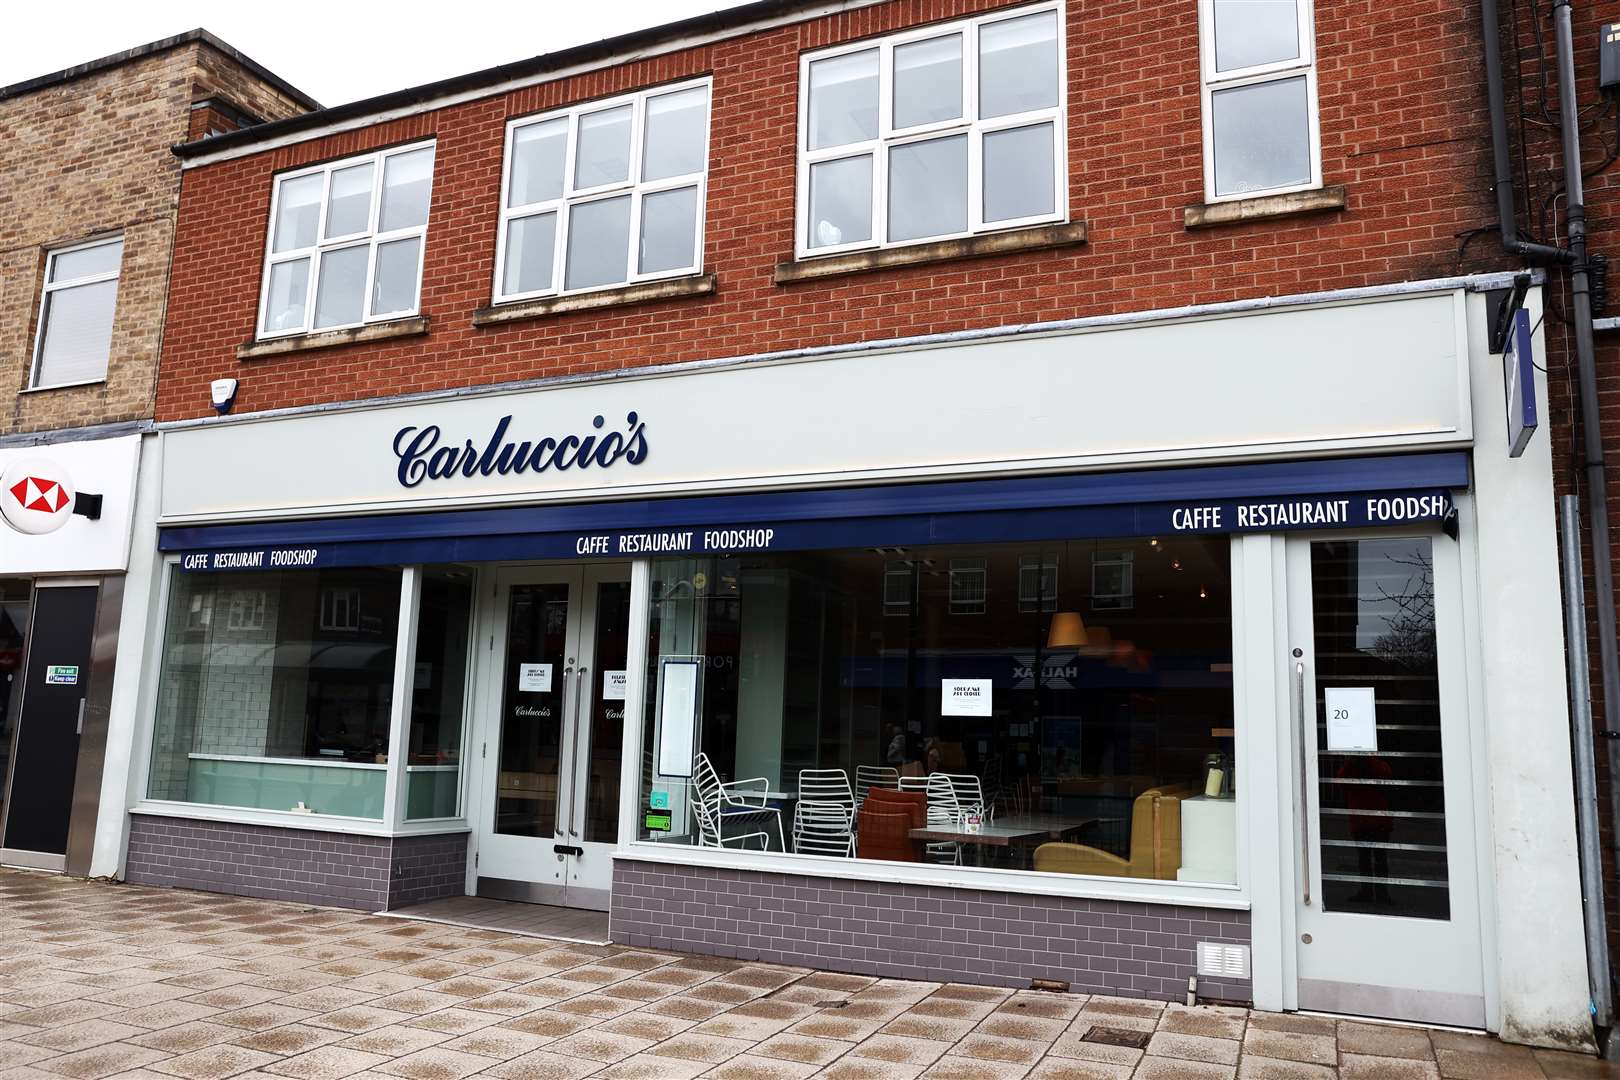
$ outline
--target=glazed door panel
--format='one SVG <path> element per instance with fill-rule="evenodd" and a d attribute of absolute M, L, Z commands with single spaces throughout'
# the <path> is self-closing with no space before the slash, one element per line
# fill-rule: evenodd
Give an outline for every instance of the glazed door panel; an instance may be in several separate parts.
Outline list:
<path fill-rule="evenodd" d="M 1485 1024 L 1467 699 L 1461 638 L 1456 542 L 1435 534 L 1288 540 L 1289 666 L 1295 742 L 1296 861 L 1303 867 L 1297 885 L 1298 1005 L 1304 1009 L 1475 1027 Z"/>

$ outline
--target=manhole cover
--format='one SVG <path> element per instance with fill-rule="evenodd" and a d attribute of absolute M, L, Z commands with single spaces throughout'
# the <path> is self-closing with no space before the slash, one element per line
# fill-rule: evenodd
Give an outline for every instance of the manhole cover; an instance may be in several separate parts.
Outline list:
<path fill-rule="evenodd" d="M 1081 1041 L 1141 1049 L 1146 1047 L 1151 1037 L 1151 1032 L 1146 1032 L 1100 1026 L 1093 1026 L 1086 1034 L 1081 1037 Z"/>

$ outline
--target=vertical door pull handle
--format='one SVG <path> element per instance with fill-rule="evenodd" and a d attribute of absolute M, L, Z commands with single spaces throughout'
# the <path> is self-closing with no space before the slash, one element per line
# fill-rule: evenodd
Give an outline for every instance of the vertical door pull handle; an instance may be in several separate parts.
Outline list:
<path fill-rule="evenodd" d="M 78 706 L 76 729 L 76 735 L 82 735 L 87 701 L 87 698 L 81 696 Z"/>
<path fill-rule="evenodd" d="M 1295 669 L 1299 739 L 1298 759 L 1300 792 L 1300 822 L 1302 853 L 1303 904 L 1311 907 L 1311 848 L 1309 814 L 1308 763 L 1306 744 L 1308 734 L 1305 679 L 1305 668 L 1303 662 L 1296 662 Z"/>
<path fill-rule="evenodd" d="M 578 800 L 578 775 L 577 767 L 580 742 L 583 736 L 580 720 L 581 700 L 588 688 L 585 677 L 588 669 L 582 664 L 577 670 L 573 714 L 573 736 L 570 766 L 569 835 L 574 838 L 580 836 L 575 817 L 575 810 Z"/>

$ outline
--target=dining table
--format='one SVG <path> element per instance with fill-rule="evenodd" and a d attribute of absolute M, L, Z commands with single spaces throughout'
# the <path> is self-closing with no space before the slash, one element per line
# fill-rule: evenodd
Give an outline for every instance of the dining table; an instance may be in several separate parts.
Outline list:
<path fill-rule="evenodd" d="M 1074 817 L 1051 814 L 1037 813 L 1010 815 L 973 828 L 964 824 L 934 823 L 909 830 L 910 839 L 933 843 L 953 842 L 1000 847 L 1006 847 L 1047 839 L 1061 839 L 1066 835 L 1113 819 L 1094 817 Z"/>

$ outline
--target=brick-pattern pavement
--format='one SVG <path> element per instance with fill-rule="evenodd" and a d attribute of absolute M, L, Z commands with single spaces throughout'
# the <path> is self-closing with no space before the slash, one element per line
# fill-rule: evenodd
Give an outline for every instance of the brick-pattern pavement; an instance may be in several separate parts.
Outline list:
<path fill-rule="evenodd" d="M 506 1080 L 574 1080 L 589 1076 L 650 1080 L 800 1080 L 812 1076 L 853 1080 L 1269 1080 L 1620 1076 L 1620 1071 L 1592 1059 L 1507 1046 L 1483 1037 L 1212 1007 L 1189 1008 L 1139 1000 L 881 979 L 616 946 L 593 947 L 212 894 L 96 883 L 44 874 L 0 870 L 0 1080 L 220 1080 L 233 1076 L 303 1080 L 457 1080 L 474 1074 Z M 1096 1026 L 1147 1034 L 1146 1052 L 1086 1040 Z"/>

